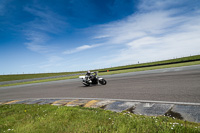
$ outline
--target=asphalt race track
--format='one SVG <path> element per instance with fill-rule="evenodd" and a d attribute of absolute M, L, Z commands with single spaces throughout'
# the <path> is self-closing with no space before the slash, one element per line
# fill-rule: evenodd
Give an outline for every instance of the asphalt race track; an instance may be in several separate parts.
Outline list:
<path fill-rule="evenodd" d="M 57 81 L 43 83 L 24 85 L 8 87 L 0 87 L 0 100 L 13 99 L 36 98 L 95 98 L 118 99 L 145 100 L 156 101 L 182 102 L 196 103 L 200 103 L 200 65 L 194 65 L 196 66 L 181 67 L 177 68 L 173 68 L 154 70 L 139 72 L 135 72 L 124 74 L 119 74 L 113 75 L 103 76 L 108 82 L 106 86 L 100 85 L 86 87 L 81 83 L 81 79 L 77 79 Z"/>

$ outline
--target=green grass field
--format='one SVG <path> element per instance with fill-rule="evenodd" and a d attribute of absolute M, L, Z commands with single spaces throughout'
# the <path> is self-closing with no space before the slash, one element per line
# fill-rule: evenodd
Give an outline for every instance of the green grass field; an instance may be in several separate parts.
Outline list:
<path fill-rule="evenodd" d="M 19 105 L 0 105 L 0 132 L 2 133 L 6 132 L 25 133 L 42 133 L 46 132 L 51 133 L 68 133 L 73 132 L 80 133 L 84 132 L 95 133 L 112 133 L 110 132 L 125 133 L 135 132 L 142 133 L 146 132 L 149 133 L 154 133 L 158 132 L 162 133 L 196 133 L 200 132 L 200 124 L 175 119 L 168 117 L 161 116 L 157 117 L 151 116 L 153 117 L 132 114 L 128 112 L 117 113 L 100 109 L 87 108 L 79 107 L 55 106 L 49 105 L 26 105 L 23 104 Z"/>
<path fill-rule="evenodd" d="M 102 75 L 109 75 L 113 74 L 126 73 L 130 72 L 143 71 L 149 70 L 162 69 L 166 68 L 179 67 L 185 66 L 198 65 L 200 64 L 200 61 L 196 61 L 192 62 L 181 63 L 166 65 L 156 66 L 148 67 L 140 68 L 128 69 L 115 71 L 103 72 L 99 74 Z"/>
<path fill-rule="evenodd" d="M 159 61 L 147 63 L 136 64 L 124 66 L 114 67 L 110 68 L 100 69 L 97 71 L 102 71 L 111 70 L 109 71 L 120 69 L 126 69 L 134 67 L 146 67 L 154 65 L 160 65 L 170 63 L 175 63 L 180 62 L 178 63 L 183 63 L 187 61 L 200 60 L 200 55 L 194 55 L 196 56 L 192 56 L 179 58 L 167 60 Z"/>
<path fill-rule="evenodd" d="M 12 75 L 0 75 L 0 82 L 5 81 L 7 81 L 20 80 L 27 79 L 39 78 L 46 77 L 50 77 L 55 76 L 66 75 L 73 74 L 82 73 L 80 72 L 64 72 L 62 73 L 47 73 L 33 74 L 26 74 Z"/>

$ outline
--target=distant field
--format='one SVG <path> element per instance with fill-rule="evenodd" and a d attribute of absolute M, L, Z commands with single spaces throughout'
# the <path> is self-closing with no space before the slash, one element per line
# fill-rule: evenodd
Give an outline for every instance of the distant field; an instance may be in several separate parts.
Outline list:
<path fill-rule="evenodd" d="M 102 72 L 98 75 L 109 75 L 123 73 L 133 72 L 142 71 L 150 70 L 161 69 L 167 68 L 178 67 L 187 66 L 196 65 L 200 64 L 200 61 L 195 61 L 191 62 L 179 63 L 174 64 L 162 65 L 155 66 L 143 67 L 129 69 L 125 69 L 113 71 L 106 72 Z"/>
<path fill-rule="evenodd" d="M 125 72 L 135 71 L 142 70 L 140 71 L 149 70 L 163 68 L 172 67 L 181 66 L 183 65 L 174 65 L 177 64 L 184 64 L 183 66 L 187 65 L 191 65 L 200 64 L 199 62 L 200 60 L 200 55 L 195 55 L 197 56 L 192 56 L 180 58 L 168 60 L 161 61 L 148 63 L 135 64 L 126 66 L 121 66 L 117 67 L 109 68 L 94 70 L 95 71 L 99 71 L 100 73 L 100 75 L 105 75 L 105 72 L 108 70 L 111 72 L 107 73 L 106 74 L 124 73 L 122 72 Z M 11 75 L 0 75 L 0 82 L 7 81 L 20 80 L 25 79 L 29 79 L 47 77 L 57 76 L 66 75 L 82 73 L 86 73 L 84 71 L 80 71 L 78 72 L 71 72 L 53 73 L 49 73 L 33 74 L 29 74 Z M 65 78 L 58 78 L 61 79 L 67 79 Z M 194 62 L 196 63 L 191 63 Z M 165 67 L 162 67 L 163 66 Z"/>
<path fill-rule="evenodd" d="M 39 78 L 46 77 L 51 77 L 55 76 L 68 75 L 80 73 L 82 72 L 64 72 L 62 73 L 47 73 L 33 74 L 26 74 L 12 75 L 0 75 L 0 82 L 5 81 L 7 81 L 20 80 L 27 79 Z"/>
<path fill-rule="evenodd" d="M 136 64 L 124 66 L 115 67 L 102 69 L 97 70 L 100 72 L 104 72 L 108 70 L 110 71 L 123 70 L 127 69 L 140 68 L 149 67 L 156 66 L 167 65 L 181 63 L 196 61 L 200 61 L 200 55 L 196 55 L 194 56 L 184 57 L 180 58 L 167 60 L 154 62 L 146 63 Z"/>

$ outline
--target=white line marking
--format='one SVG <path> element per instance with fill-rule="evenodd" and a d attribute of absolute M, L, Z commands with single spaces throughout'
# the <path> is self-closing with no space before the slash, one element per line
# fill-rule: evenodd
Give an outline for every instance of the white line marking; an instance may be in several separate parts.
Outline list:
<path fill-rule="evenodd" d="M 153 103 L 168 104 L 177 104 L 181 105 L 179 104 L 184 105 L 195 105 L 200 106 L 200 103 L 196 103 L 182 102 L 177 102 L 163 101 L 159 101 L 143 100 L 139 100 L 123 99 L 116 99 L 100 98 L 82 98 L 66 97 L 51 97 L 53 98 L 49 97 L 51 98 L 28 98 L 31 99 L 38 99 L 36 100 L 41 99 L 62 99 L 60 100 L 65 99 L 70 99 L 75 100 L 73 99 L 87 100 L 85 99 L 90 100 L 107 100 L 118 101 L 133 102 L 148 103 Z"/>

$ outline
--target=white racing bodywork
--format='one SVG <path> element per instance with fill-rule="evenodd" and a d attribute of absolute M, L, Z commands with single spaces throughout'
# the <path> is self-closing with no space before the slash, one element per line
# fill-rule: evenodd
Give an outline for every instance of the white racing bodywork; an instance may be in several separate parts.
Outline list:
<path fill-rule="evenodd" d="M 84 79 L 86 77 L 84 76 L 79 76 L 79 78 Z"/>

